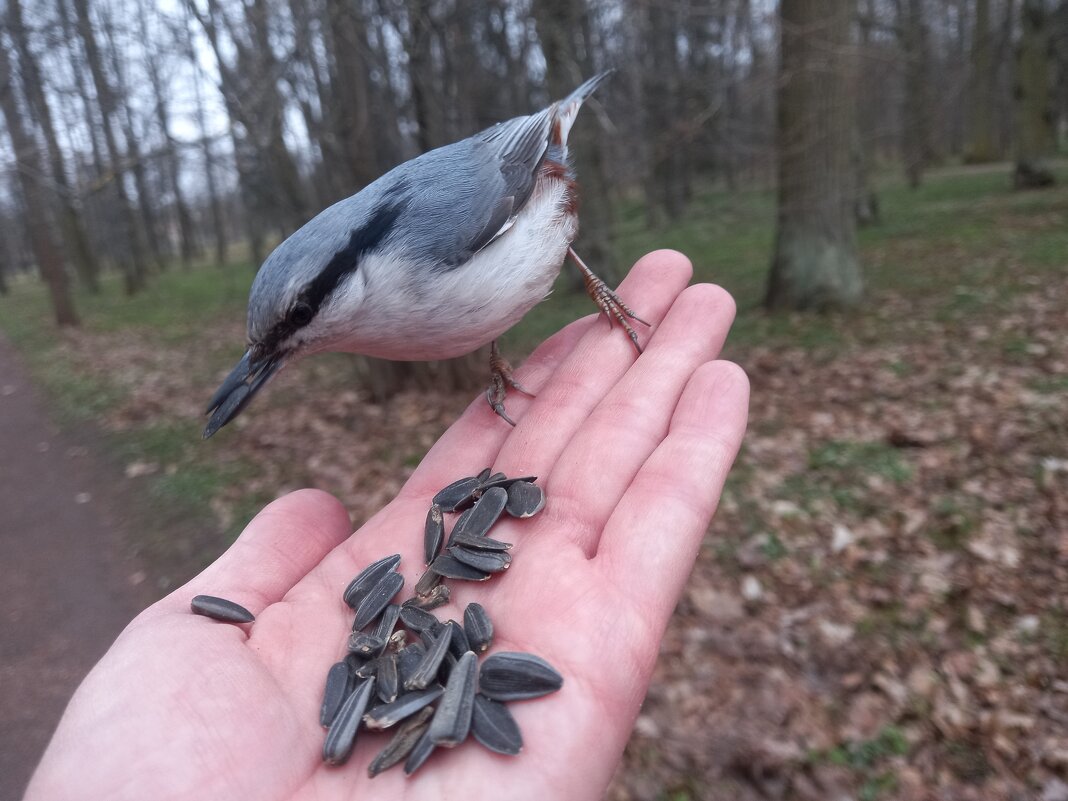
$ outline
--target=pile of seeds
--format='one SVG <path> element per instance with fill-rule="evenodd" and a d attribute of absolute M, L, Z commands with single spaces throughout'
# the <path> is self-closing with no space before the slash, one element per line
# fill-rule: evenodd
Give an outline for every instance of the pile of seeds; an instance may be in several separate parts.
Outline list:
<path fill-rule="evenodd" d="M 491 647 L 494 627 L 485 609 L 477 603 L 467 604 L 462 622 L 439 620 L 431 611 L 449 601 L 450 591 L 444 580 L 485 581 L 511 566 L 511 544 L 488 537 L 491 528 L 505 514 L 517 518 L 531 517 L 544 507 L 545 495 L 533 477 L 510 478 L 486 469 L 480 475 L 455 481 L 435 495 L 424 526 L 424 554 L 428 568 L 414 588 L 415 595 L 399 605 L 392 602 L 405 581 L 397 571 L 401 555 L 388 556 L 364 568 L 347 586 L 342 597 L 355 614 L 346 657 L 328 669 L 319 721 L 327 729 L 322 760 L 333 765 L 344 764 L 352 753 L 359 730 L 395 730 L 393 737 L 367 768 L 371 777 L 402 761 L 407 775 L 419 769 L 435 749 L 459 746 L 471 735 L 486 748 L 501 754 L 516 755 L 523 745 L 520 731 L 505 703 L 544 696 L 562 687 L 563 679 L 545 660 L 531 654 L 503 652 L 477 659 Z M 460 512 L 446 541 L 445 514 Z"/>

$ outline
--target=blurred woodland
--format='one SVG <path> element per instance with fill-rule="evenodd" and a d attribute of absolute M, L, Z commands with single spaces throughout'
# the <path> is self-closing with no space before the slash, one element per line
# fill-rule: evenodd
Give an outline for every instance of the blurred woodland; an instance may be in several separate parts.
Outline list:
<path fill-rule="evenodd" d="M 248 412 L 208 443 L 201 440 L 204 403 L 243 351 L 248 285 L 266 252 L 318 211 L 411 156 L 551 102 L 597 71 L 616 69 L 575 123 L 573 156 L 582 188 L 580 254 L 613 283 L 645 251 L 672 246 L 691 256 L 697 281 L 717 281 L 737 298 L 739 312 L 724 354 L 744 366 L 753 386 L 748 434 L 663 643 L 656 673 L 608 799 L 612 801 L 1068 801 L 1068 160 L 1068 0 L 484 0 L 0 0 L 0 328 L 77 447 L 51 451 L 97 476 L 78 488 L 77 510 L 95 510 L 118 497 L 123 549 L 97 545 L 123 577 L 110 591 L 164 595 L 214 559 L 264 504 L 288 490 L 314 485 L 339 496 L 358 526 L 385 505 L 486 378 L 483 359 L 422 367 L 320 355 L 284 371 Z M 54 588 L 36 577 L 25 551 L 62 566 L 68 591 L 81 594 L 87 570 L 56 545 L 43 516 L 0 557 L 0 578 L 38 621 Z M 554 292 L 501 341 L 511 359 L 593 308 L 566 266 Z M 28 700 L 54 663 L 74 664 L 67 645 L 36 663 L 15 646 L 0 656 L 6 686 Z M 49 734 L 36 703 L 26 701 L 0 724 L 20 741 L 36 719 L 40 748 Z M 14 390 L 0 371 L 0 404 Z"/>

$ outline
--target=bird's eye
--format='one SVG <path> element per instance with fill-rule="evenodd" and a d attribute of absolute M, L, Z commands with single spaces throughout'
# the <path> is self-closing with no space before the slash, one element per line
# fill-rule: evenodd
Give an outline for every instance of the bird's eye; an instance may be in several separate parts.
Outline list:
<path fill-rule="evenodd" d="M 313 310 L 311 306 L 304 302 L 298 302 L 292 309 L 288 318 L 292 324 L 298 327 L 306 326 L 311 320 L 313 316 Z"/>

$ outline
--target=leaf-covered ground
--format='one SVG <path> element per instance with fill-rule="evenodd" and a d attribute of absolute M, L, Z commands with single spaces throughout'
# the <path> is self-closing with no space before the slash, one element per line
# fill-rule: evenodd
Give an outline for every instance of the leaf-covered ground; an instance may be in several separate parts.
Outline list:
<path fill-rule="evenodd" d="M 1002 173 L 958 171 L 933 178 L 919 194 L 888 190 L 883 225 L 862 234 L 862 254 L 872 282 L 870 303 L 856 314 L 824 318 L 766 318 L 755 309 L 770 233 L 767 199 L 714 200 L 672 231 L 627 237 L 634 253 L 655 243 L 674 244 L 693 255 L 700 277 L 721 279 L 739 298 L 742 311 L 728 355 L 746 367 L 753 384 L 750 432 L 684 597 L 662 644 L 663 658 L 609 798 L 646 801 L 701 799 L 1068 799 L 1068 342 L 1068 189 L 1013 195 Z M 246 415 L 209 443 L 198 442 L 202 405 L 238 353 L 245 274 L 213 280 L 171 275 L 167 299 L 100 302 L 86 330 L 56 343 L 30 315 L 8 317 L 6 327 L 72 420 L 91 420 L 110 434 L 116 456 L 157 522 L 137 539 L 161 593 L 212 557 L 262 502 L 297 486 L 316 485 L 341 496 L 358 524 L 389 500 L 429 446 L 474 393 L 409 392 L 386 404 L 371 404 L 360 391 L 350 362 L 336 357 L 313 360 L 283 374 Z M 577 305 L 564 296 L 527 324 L 531 340 L 556 327 Z"/>

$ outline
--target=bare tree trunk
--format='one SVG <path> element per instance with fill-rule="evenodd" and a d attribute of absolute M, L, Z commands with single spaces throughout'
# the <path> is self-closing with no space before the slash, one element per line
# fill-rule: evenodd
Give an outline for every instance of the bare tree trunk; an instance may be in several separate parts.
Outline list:
<path fill-rule="evenodd" d="M 902 150 L 908 184 L 911 188 L 919 188 L 930 154 L 927 87 L 930 80 L 927 46 L 927 34 L 926 23 L 923 17 L 923 0 L 904 0 L 903 18 L 900 26 L 902 34 L 901 39 L 904 62 L 905 80 L 902 115 Z"/>
<path fill-rule="evenodd" d="M 1016 189 L 1048 187 L 1054 185 L 1054 175 L 1044 162 L 1054 149 L 1053 115 L 1050 103 L 1051 70 L 1049 16 L 1042 0 L 1024 0 L 1021 9 L 1021 37 L 1017 54 L 1015 98 L 1015 164 L 1013 182 Z"/>
<path fill-rule="evenodd" d="M 24 218 L 37 266 L 48 287 L 57 324 L 61 326 L 75 326 L 79 322 L 70 294 L 61 254 L 49 228 L 49 216 L 45 189 L 41 182 L 45 168 L 33 132 L 26 127 L 15 92 L 10 52 L 0 52 L 0 111 L 3 115 L 15 155 L 18 180 L 25 206 Z"/>
<path fill-rule="evenodd" d="M 8 0 L 9 26 L 17 53 L 24 93 L 43 134 L 56 192 L 56 206 L 65 245 L 79 278 L 88 291 L 95 293 L 99 291 L 99 266 L 90 246 L 83 222 L 67 175 L 65 161 L 59 145 L 51 108 L 47 101 L 42 77 L 36 56 L 31 49 L 22 11 L 21 0 Z"/>
<path fill-rule="evenodd" d="M 105 141 L 117 191 L 125 247 L 129 248 L 130 260 L 123 259 L 125 275 L 125 287 L 128 294 L 132 294 L 142 289 L 145 283 L 145 250 L 142 231 L 136 220 L 130 198 L 125 185 L 122 155 L 119 150 L 111 118 L 114 108 L 111 88 L 106 75 L 89 13 L 88 0 L 73 0 L 79 34 L 84 46 L 89 69 L 96 89 Z"/>
<path fill-rule="evenodd" d="M 855 9 L 852 0 L 781 0 L 781 51 L 777 122 L 778 140 L 778 221 L 776 242 L 765 302 L 769 308 L 808 309 L 820 310 L 853 305 L 860 300 L 863 284 L 857 253 L 852 191 L 854 184 L 850 155 L 855 119 L 855 62 L 849 35 Z"/>
<path fill-rule="evenodd" d="M 982 163 L 994 161 L 998 156 L 995 133 L 995 69 L 990 28 L 990 0 L 976 0 L 975 9 L 976 14 L 971 52 L 969 138 L 965 153 L 965 160 L 971 163 Z"/>

